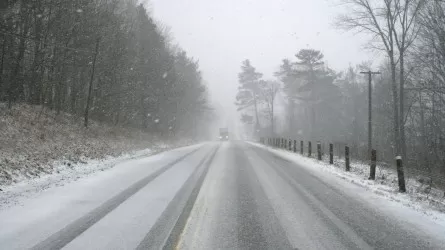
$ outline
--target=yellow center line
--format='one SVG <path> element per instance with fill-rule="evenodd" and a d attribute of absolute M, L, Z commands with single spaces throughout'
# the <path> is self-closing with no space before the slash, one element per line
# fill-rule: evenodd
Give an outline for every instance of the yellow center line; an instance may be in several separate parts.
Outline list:
<path fill-rule="evenodd" d="M 184 227 L 179 236 L 174 248 L 176 250 L 178 250 L 181 244 L 184 232 L 186 230 L 187 226 L 188 225 L 191 218 L 191 214 L 193 213 L 190 213 L 189 217 L 188 217 Z M 192 210 L 193 212 L 193 207 Z"/>

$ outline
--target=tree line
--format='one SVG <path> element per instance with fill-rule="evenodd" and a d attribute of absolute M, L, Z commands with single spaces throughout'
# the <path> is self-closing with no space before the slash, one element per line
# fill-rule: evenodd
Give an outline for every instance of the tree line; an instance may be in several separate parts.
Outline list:
<path fill-rule="evenodd" d="M 8 0 L 0 5 L 0 102 L 6 103 L 9 108 L 18 103 L 37 105 L 54 110 L 57 114 L 67 112 L 84 119 L 85 127 L 89 117 L 99 121 L 121 126 L 134 127 L 145 131 L 166 134 L 192 135 L 197 132 L 196 120 L 203 119 L 209 116 L 211 110 L 208 104 L 206 87 L 203 81 L 197 60 L 190 57 L 180 48 L 172 43 L 167 29 L 155 21 L 145 7 L 134 0 Z"/>
<path fill-rule="evenodd" d="M 440 179 L 445 184 L 445 23 L 445 2 L 437 0 L 400 0 L 343 0 L 348 7 L 344 15 L 339 16 L 336 24 L 338 28 L 371 35 L 367 48 L 383 53 L 384 59 L 371 69 L 371 62 L 365 62 L 336 73 L 328 67 L 323 55 L 320 51 L 312 49 L 301 49 L 295 56 L 283 60 L 275 74 L 276 80 L 280 82 L 281 104 L 284 108 L 284 113 L 275 114 L 275 121 L 265 116 L 254 116 L 255 112 L 260 114 L 268 107 L 266 99 L 260 99 L 261 104 L 251 105 L 260 94 L 262 87 L 261 74 L 252 69 L 246 70 L 246 60 L 242 67 L 239 80 L 240 86 L 237 98 L 239 107 L 243 110 L 243 122 L 261 125 L 255 130 L 265 136 L 277 134 L 309 140 L 327 142 L 343 142 L 351 146 L 352 153 L 362 159 L 369 159 L 367 148 L 368 96 L 367 76 L 360 74 L 361 71 L 376 70 L 382 74 L 373 76 L 372 106 L 373 118 L 373 145 L 377 150 L 379 160 L 394 163 L 395 156 L 401 156 L 408 174 L 433 176 Z M 249 80 L 254 87 L 246 87 L 244 74 L 250 75 Z M 249 94 L 244 93 L 248 89 Z"/>

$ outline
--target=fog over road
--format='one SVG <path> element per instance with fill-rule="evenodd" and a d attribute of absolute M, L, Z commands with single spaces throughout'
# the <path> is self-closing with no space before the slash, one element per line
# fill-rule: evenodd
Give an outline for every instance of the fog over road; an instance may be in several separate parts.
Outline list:
<path fill-rule="evenodd" d="M 130 160 L 119 164 L 113 168 L 67 185 L 50 189 L 18 206 L 14 206 L 0 211 L 0 249 L 215 249 L 445 249 L 445 237 L 440 237 L 440 232 L 424 231 L 424 223 L 434 224 L 434 220 L 418 222 L 409 215 L 406 219 L 371 203 L 383 199 L 374 194 L 373 201 L 367 201 L 355 190 L 364 189 L 339 178 L 328 180 L 266 148 L 242 141 L 210 142 L 177 149 L 148 157 Z M 348 186 L 352 189 L 339 188 Z"/>

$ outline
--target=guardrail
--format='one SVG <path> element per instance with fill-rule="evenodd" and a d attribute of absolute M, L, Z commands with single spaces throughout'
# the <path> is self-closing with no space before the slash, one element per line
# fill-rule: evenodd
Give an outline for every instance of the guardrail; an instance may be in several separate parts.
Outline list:
<path fill-rule="evenodd" d="M 292 151 L 296 154 L 298 152 L 297 145 L 297 139 L 275 138 L 270 138 L 260 137 L 260 143 L 273 147 L 287 150 Z M 372 155 L 370 163 L 369 178 L 371 180 L 375 180 L 376 165 L 377 155 L 377 151 L 372 149 Z M 345 171 L 350 171 L 350 149 L 347 145 L 344 147 L 345 167 Z M 334 164 L 334 144 L 329 142 L 329 164 Z M 316 151 L 317 149 L 317 159 L 321 161 L 323 158 L 323 151 L 321 142 L 317 142 Z M 312 157 L 312 142 L 307 140 L 307 157 Z M 300 148 L 299 153 L 304 156 L 304 141 L 300 141 Z"/>
<path fill-rule="evenodd" d="M 299 144 L 299 151 L 298 148 L 298 140 L 294 139 L 288 139 L 279 137 L 273 138 L 269 138 L 261 137 L 260 142 L 265 145 L 292 151 L 295 153 L 300 152 L 298 154 L 305 155 L 305 143 L 302 139 Z M 344 163 L 345 171 L 351 171 L 351 151 L 349 146 L 344 143 L 328 143 L 329 147 L 328 151 L 329 155 L 328 160 L 329 164 L 334 164 L 334 155 L 341 159 L 344 158 Z M 418 182 L 425 182 L 429 183 L 430 187 L 435 187 L 443 190 L 445 187 L 445 178 L 417 169 L 409 168 L 405 168 L 406 174 L 410 174 L 417 179 L 423 179 Z M 378 150 L 372 149 L 370 159 L 367 160 L 369 164 L 369 180 L 376 180 L 377 152 Z M 316 150 L 316 159 L 322 161 L 325 143 L 317 142 Z M 307 149 L 306 156 L 312 158 L 312 144 L 311 140 L 306 142 Z M 398 166 L 402 164 L 402 159 L 398 156 L 395 162 Z M 384 162 L 380 163 L 384 166 L 388 164 Z M 362 157 L 356 160 L 364 160 Z"/>

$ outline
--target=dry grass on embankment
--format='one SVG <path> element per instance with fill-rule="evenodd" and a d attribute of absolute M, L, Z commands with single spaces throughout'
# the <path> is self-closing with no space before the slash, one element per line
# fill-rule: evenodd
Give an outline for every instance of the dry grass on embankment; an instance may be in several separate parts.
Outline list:
<path fill-rule="evenodd" d="M 84 162 L 89 159 L 101 159 L 107 156 L 116 156 L 138 150 L 149 148 L 154 149 L 164 147 L 166 143 L 149 134 L 136 130 L 100 124 L 92 120 L 88 128 L 83 128 L 83 119 L 66 113 L 56 114 L 52 111 L 40 106 L 15 105 L 12 110 L 8 110 L 5 105 L 0 103 L 0 186 L 8 185 L 31 178 L 37 178 L 43 174 L 54 173 L 56 164 L 63 164 L 69 166 Z"/>

